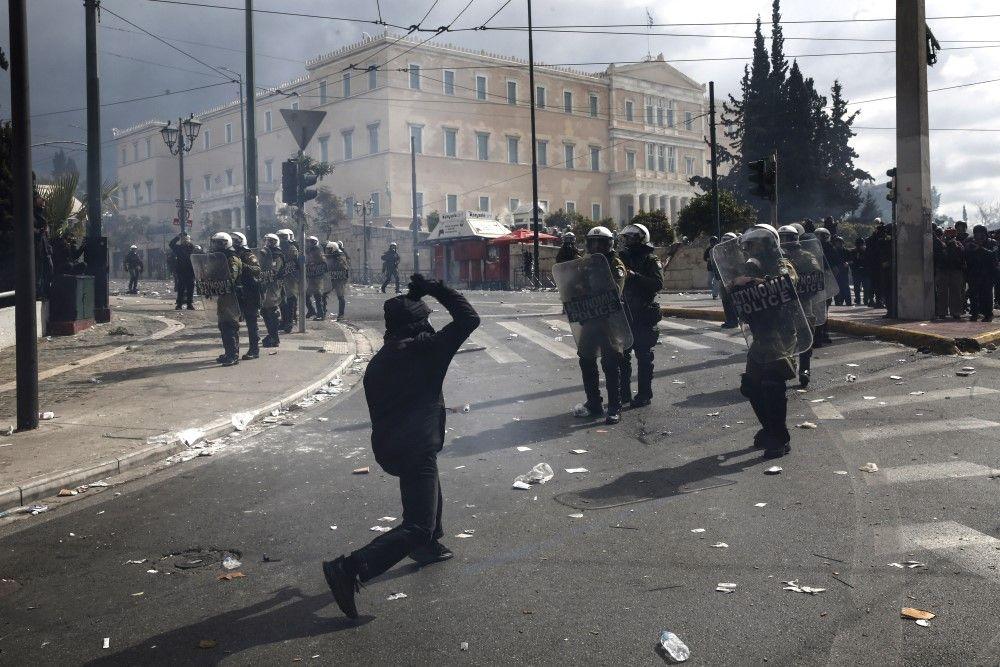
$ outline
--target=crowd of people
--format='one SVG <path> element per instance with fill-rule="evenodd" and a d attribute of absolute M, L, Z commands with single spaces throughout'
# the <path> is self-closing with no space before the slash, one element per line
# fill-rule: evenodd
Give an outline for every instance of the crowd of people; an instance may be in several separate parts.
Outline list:
<path fill-rule="evenodd" d="M 933 250 L 935 293 L 935 313 L 937 318 L 961 320 L 967 313 L 970 321 L 992 322 L 995 308 L 1000 306 L 1000 266 L 997 261 L 1000 254 L 1000 230 L 990 234 L 985 226 L 980 224 L 974 226 L 970 236 L 966 222 L 960 221 L 950 228 L 935 227 L 933 237 Z"/>

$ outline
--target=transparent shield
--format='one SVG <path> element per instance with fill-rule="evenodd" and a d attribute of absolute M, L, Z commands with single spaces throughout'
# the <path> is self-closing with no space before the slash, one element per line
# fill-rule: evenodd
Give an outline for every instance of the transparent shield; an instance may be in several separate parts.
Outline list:
<path fill-rule="evenodd" d="M 553 265 L 553 275 L 580 355 L 587 358 L 600 356 L 603 349 L 610 348 L 620 352 L 631 347 L 633 339 L 617 284 L 614 280 L 608 261 L 603 255 L 596 254 Z"/>
<path fill-rule="evenodd" d="M 738 318 L 749 349 L 749 356 L 758 363 L 766 363 L 798 355 L 812 346 L 812 329 L 804 311 L 797 292 L 798 276 L 792 263 L 782 255 L 776 237 L 765 230 L 753 229 L 738 239 L 718 244 L 713 248 L 712 255 Z"/>
<path fill-rule="evenodd" d="M 273 284 L 277 281 L 277 271 L 278 265 L 275 260 L 273 255 L 267 251 L 262 249 L 252 249 L 261 269 L 260 284 L 262 290 Z"/>
<path fill-rule="evenodd" d="M 783 253 L 792 264 L 798 276 L 797 290 L 802 307 L 807 317 L 814 326 L 822 326 L 827 320 L 827 276 L 823 267 L 824 257 L 821 244 L 815 237 L 780 245 Z"/>
<path fill-rule="evenodd" d="M 325 275 L 325 284 L 324 291 L 328 292 L 334 290 L 338 286 L 342 286 L 348 282 L 349 278 L 349 269 L 344 255 L 331 255 L 325 255 L 325 259 L 327 266 L 327 271 Z"/>
<path fill-rule="evenodd" d="M 202 309 L 210 320 L 215 314 L 219 297 L 235 294 L 235 284 L 230 274 L 228 256 L 221 252 L 191 254 L 191 260 L 195 275 L 195 291 L 198 298 L 202 303 Z"/>

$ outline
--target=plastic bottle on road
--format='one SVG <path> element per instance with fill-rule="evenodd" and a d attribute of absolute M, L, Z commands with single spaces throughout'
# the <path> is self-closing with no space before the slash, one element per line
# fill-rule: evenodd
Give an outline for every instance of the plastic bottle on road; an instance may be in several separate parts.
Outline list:
<path fill-rule="evenodd" d="M 682 642 L 680 638 L 670 631 L 663 631 L 660 637 L 660 645 L 667 656 L 674 662 L 685 662 L 690 656 L 690 649 Z"/>

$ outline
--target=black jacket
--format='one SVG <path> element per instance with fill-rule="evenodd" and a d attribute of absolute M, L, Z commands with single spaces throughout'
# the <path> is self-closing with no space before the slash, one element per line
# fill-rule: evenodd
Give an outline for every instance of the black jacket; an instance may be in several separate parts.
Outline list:
<path fill-rule="evenodd" d="M 566 243 L 561 246 L 556 256 L 555 263 L 561 263 L 577 259 L 583 256 L 583 253 L 573 244 Z"/>
<path fill-rule="evenodd" d="M 981 243 L 973 237 L 966 241 L 964 254 L 970 280 L 992 280 L 996 274 L 998 261 L 997 252 L 997 242 L 987 238 Z"/>
<path fill-rule="evenodd" d="M 657 294 L 663 287 L 662 268 L 653 248 L 647 245 L 640 245 L 624 249 L 619 255 L 628 270 L 633 273 L 627 274 L 623 291 L 623 296 L 631 322 L 643 326 L 653 326 L 661 319 L 660 312 L 655 300 Z"/>
<path fill-rule="evenodd" d="M 190 258 L 195 251 L 195 246 L 189 241 L 185 243 L 180 243 L 181 237 L 178 235 L 169 242 L 169 246 L 175 258 L 175 270 L 178 275 L 188 277 L 194 277 L 194 270 Z"/>
<path fill-rule="evenodd" d="M 367 368 L 363 381 L 372 427 L 372 446 L 377 463 L 390 475 L 399 476 L 428 453 L 440 451 L 443 447 L 445 430 L 445 405 L 442 388 L 447 369 L 459 347 L 480 324 L 480 318 L 469 302 L 455 290 L 442 286 L 432 294 L 448 311 L 453 320 L 438 332 L 423 332 L 414 337 L 398 338 L 387 336 L 384 345 L 372 358 Z"/>

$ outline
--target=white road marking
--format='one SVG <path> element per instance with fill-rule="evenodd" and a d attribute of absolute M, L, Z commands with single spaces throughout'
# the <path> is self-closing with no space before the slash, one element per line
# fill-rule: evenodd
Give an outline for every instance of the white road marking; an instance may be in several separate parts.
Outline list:
<path fill-rule="evenodd" d="M 511 363 L 522 363 L 526 360 L 516 353 L 510 350 L 504 342 L 499 341 L 488 334 L 487 334 L 482 327 L 473 332 L 470 338 L 474 344 L 485 347 L 485 352 L 495 361 L 502 364 Z"/>
<path fill-rule="evenodd" d="M 953 521 L 944 521 L 903 526 L 899 530 L 900 546 L 902 551 L 911 551 L 914 546 L 927 550 L 960 565 L 969 571 L 988 579 L 997 580 L 1000 576 L 1000 540 Z"/>
<path fill-rule="evenodd" d="M 665 320 L 661 320 L 660 324 L 661 328 L 666 328 L 678 330 L 695 330 L 695 327 L 677 322 L 674 320 L 667 319 Z"/>
<path fill-rule="evenodd" d="M 928 391 L 920 395 L 902 395 L 879 397 L 875 400 L 868 401 L 864 400 L 855 400 L 838 405 L 839 412 L 847 412 L 869 409 L 875 409 L 905 405 L 915 403 L 922 403 L 953 399 L 961 400 L 979 396 L 998 394 L 1000 391 L 984 387 L 976 386 L 971 389 L 961 389 L 957 388 Z"/>
<path fill-rule="evenodd" d="M 999 427 L 1000 423 L 973 418 L 964 418 L 952 420 L 942 420 L 905 424 L 898 424 L 874 427 L 843 432 L 843 437 L 846 443 L 878 440 L 889 439 L 966 430 L 974 430 Z"/>
<path fill-rule="evenodd" d="M 887 483 L 904 483 L 937 479 L 947 479 L 973 477 L 987 477 L 997 472 L 996 470 L 982 465 L 966 461 L 950 461 L 937 463 L 918 464 L 881 469 L 876 475 L 866 476 L 866 480 L 870 478 Z"/>
<path fill-rule="evenodd" d="M 852 362 L 869 360 L 873 358 L 895 354 L 900 355 L 908 353 L 900 348 L 873 348 L 873 349 L 855 353 L 839 356 L 814 358 L 812 365 L 813 368 L 819 368 L 840 365 Z"/>
<path fill-rule="evenodd" d="M 562 320 L 544 320 L 544 323 L 559 330 L 566 332 L 571 332 L 571 328 L 570 324 L 566 321 Z"/>
<path fill-rule="evenodd" d="M 705 330 L 700 330 L 695 327 L 678 323 L 671 320 L 662 320 L 659 323 L 659 329 L 669 329 L 687 332 L 698 333 L 702 336 L 723 341 L 731 344 L 744 345 L 744 340 L 737 329 L 734 335 L 724 333 L 723 331 Z M 697 347 L 686 346 L 675 343 L 680 338 L 668 336 L 661 336 L 661 341 L 669 341 L 677 347 L 683 349 L 706 349 L 708 346 L 701 345 Z M 688 345 L 699 345 L 699 344 L 688 341 Z"/>
<path fill-rule="evenodd" d="M 709 349 L 709 346 L 674 336 L 666 335 L 661 335 L 660 340 L 663 344 L 686 350 L 694 350 Z"/>
<path fill-rule="evenodd" d="M 564 359 L 573 359 L 577 357 L 576 350 L 560 342 L 553 340 L 545 335 L 518 322 L 510 321 L 500 321 L 498 324 L 508 330 L 532 342 L 546 350 Z"/>

